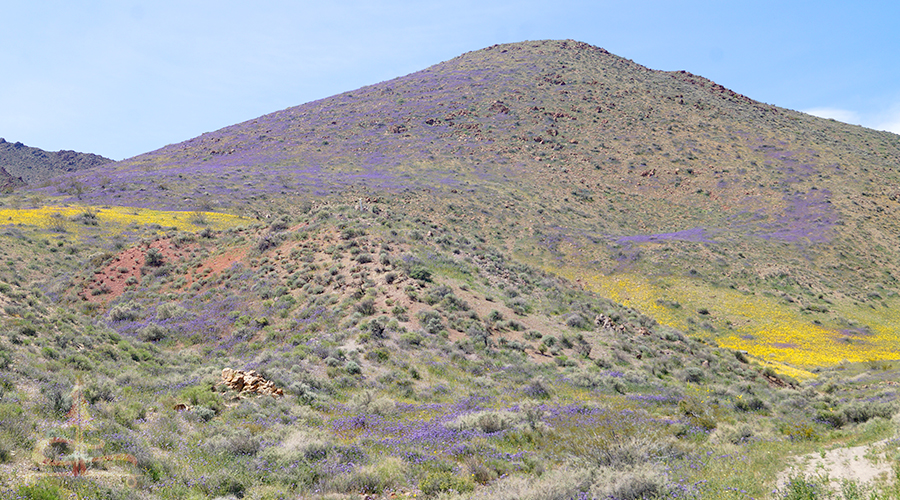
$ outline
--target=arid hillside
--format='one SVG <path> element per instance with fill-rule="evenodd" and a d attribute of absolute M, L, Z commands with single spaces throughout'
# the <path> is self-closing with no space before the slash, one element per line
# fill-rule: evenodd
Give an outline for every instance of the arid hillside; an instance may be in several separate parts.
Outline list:
<path fill-rule="evenodd" d="M 753 100 L 691 73 L 654 71 L 595 47 L 572 41 L 535 41 L 489 47 L 393 80 L 286 109 L 123 161 L 74 170 L 0 196 L 0 498 L 217 499 L 597 499 L 900 498 L 897 428 L 898 334 L 899 136 L 820 119 Z M 837 485 L 807 469 L 817 456 L 847 480 Z M 852 457 L 858 467 L 838 467 L 837 457 Z"/>

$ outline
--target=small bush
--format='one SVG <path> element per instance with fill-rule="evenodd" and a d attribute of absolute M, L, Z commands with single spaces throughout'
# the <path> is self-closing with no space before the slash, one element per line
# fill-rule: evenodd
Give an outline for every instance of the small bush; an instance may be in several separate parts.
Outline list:
<path fill-rule="evenodd" d="M 683 371 L 682 375 L 683 381 L 691 383 L 698 383 L 702 382 L 705 376 L 703 370 L 697 367 L 688 367 Z"/>
<path fill-rule="evenodd" d="M 344 367 L 348 374 L 354 375 L 358 375 L 362 373 L 362 369 L 357 362 L 351 360 L 346 363 Z"/>
<path fill-rule="evenodd" d="M 114 306 L 109 313 L 109 317 L 111 321 L 134 321 L 140 317 L 140 308 L 131 301 Z"/>
<path fill-rule="evenodd" d="M 735 403 L 735 408 L 741 411 L 747 412 L 754 411 L 766 410 L 766 403 L 756 396 L 743 397 L 741 394 Z"/>
<path fill-rule="evenodd" d="M 577 313 L 573 313 L 567 317 L 565 321 L 567 326 L 578 329 L 584 329 L 589 328 L 590 324 L 584 317 Z"/>
<path fill-rule="evenodd" d="M 410 278 L 421 281 L 430 282 L 432 279 L 432 273 L 427 269 L 421 267 L 417 267 L 410 270 L 409 275 Z"/>
<path fill-rule="evenodd" d="M 156 267 L 161 266 L 164 261 L 164 257 L 162 253 L 156 248 L 151 248 L 146 252 L 145 263 L 147 266 Z"/>
<path fill-rule="evenodd" d="M 150 324 L 140 329 L 138 335 L 141 340 L 147 342 L 155 342 L 163 340 L 167 337 L 167 330 L 159 324 Z"/>
<path fill-rule="evenodd" d="M 512 428 L 520 419 L 516 414 L 504 411 L 493 411 L 489 410 L 462 415 L 446 425 L 450 429 L 459 431 L 472 430 L 478 430 L 487 434 L 491 434 Z"/>
<path fill-rule="evenodd" d="M 45 479 L 33 484 L 20 485 L 17 490 L 18 494 L 17 498 L 21 498 L 29 500 L 62 500 L 69 497 L 61 488 Z"/>
<path fill-rule="evenodd" d="M 418 486 L 427 497 L 433 497 L 441 492 L 454 491 L 458 493 L 464 493 L 474 490 L 474 484 L 468 480 L 446 471 L 438 471 L 428 473 Z"/>
<path fill-rule="evenodd" d="M 355 310 L 361 314 L 367 316 L 373 315 L 377 312 L 374 300 L 370 298 L 368 298 L 361 301 L 355 306 Z"/>
<path fill-rule="evenodd" d="M 417 318 L 424 331 L 430 334 L 439 334 L 444 328 L 441 316 L 437 311 L 422 311 L 417 314 Z"/>

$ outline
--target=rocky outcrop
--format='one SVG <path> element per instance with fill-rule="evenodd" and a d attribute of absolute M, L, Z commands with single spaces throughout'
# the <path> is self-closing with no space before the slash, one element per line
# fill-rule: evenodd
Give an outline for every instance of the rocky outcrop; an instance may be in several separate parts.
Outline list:
<path fill-rule="evenodd" d="M 10 174 L 0 165 L 0 193 L 7 193 L 12 191 L 16 188 L 26 184 L 21 177 L 15 177 Z"/>
<path fill-rule="evenodd" d="M 225 368 L 222 372 L 222 380 L 224 384 L 242 396 L 255 394 L 262 395 L 268 395 L 276 398 L 283 396 L 283 389 L 276 387 L 273 382 L 267 380 L 253 370 L 248 371 L 236 370 Z"/>

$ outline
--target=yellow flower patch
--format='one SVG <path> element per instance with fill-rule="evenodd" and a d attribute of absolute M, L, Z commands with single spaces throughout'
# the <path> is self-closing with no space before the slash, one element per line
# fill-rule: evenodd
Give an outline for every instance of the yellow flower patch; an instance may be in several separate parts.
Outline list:
<path fill-rule="evenodd" d="M 95 226 L 83 224 L 77 219 L 86 215 L 97 222 L 96 226 L 103 232 L 120 232 L 130 225 L 147 226 L 158 225 L 165 229 L 174 228 L 185 231 L 197 231 L 205 227 L 219 230 L 238 226 L 247 223 L 241 217 L 222 213 L 202 212 L 165 211 L 116 206 L 95 207 L 91 206 L 73 206 L 59 207 L 46 206 L 36 209 L 14 209 L 4 208 L 0 209 L 0 225 L 23 225 L 58 231 L 78 233 Z"/>
<path fill-rule="evenodd" d="M 869 312 L 861 307 L 842 305 L 832 307 L 834 315 L 871 326 L 871 331 L 860 334 L 841 332 L 841 327 L 814 324 L 811 317 L 789 307 L 772 297 L 743 293 L 737 290 L 713 288 L 698 280 L 675 277 L 661 278 L 654 281 L 636 275 L 600 275 L 581 269 L 566 267 L 549 270 L 570 280 L 580 282 L 584 287 L 610 299 L 636 309 L 652 317 L 662 324 L 683 330 L 695 329 L 703 332 L 702 324 L 713 327 L 719 333 L 709 335 L 722 347 L 745 351 L 763 360 L 777 371 L 800 379 L 814 376 L 803 368 L 838 365 L 843 362 L 861 362 L 873 360 L 898 359 L 900 350 L 900 335 L 890 326 L 900 319 L 890 306 L 875 312 Z"/>

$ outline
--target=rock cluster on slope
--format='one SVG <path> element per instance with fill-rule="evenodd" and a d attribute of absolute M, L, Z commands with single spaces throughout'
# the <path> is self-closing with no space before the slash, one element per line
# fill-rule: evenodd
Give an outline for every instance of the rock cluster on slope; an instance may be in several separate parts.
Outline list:
<path fill-rule="evenodd" d="M 283 396 L 283 389 L 276 387 L 273 382 L 265 379 L 254 370 L 245 371 L 226 368 L 222 372 L 222 377 L 223 383 L 233 390 L 241 395 L 248 395 L 252 394 L 267 395 L 274 397 L 279 397 Z"/>

